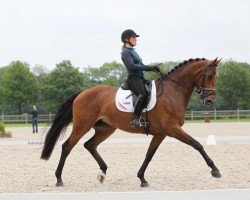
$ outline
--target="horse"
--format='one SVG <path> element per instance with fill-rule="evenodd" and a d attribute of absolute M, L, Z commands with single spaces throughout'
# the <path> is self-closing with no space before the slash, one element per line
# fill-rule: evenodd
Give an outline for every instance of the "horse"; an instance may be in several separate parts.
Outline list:
<path fill-rule="evenodd" d="M 159 146 L 166 136 L 172 137 L 192 147 L 199 152 L 207 164 L 211 169 L 211 175 L 217 178 L 221 177 L 220 172 L 206 152 L 201 144 L 193 138 L 181 128 L 184 123 L 186 109 L 191 96 L 194 90 L 199 94 L 203 104 L 206 106 L 212 105 L 215 100 L 216 68 L 220 60 L 216 59 L 212 60 L 208 60 L 204 58 L 198 58 L 194 59 L 190 59 L 181 63 L 169 72 L 165 74 L 161 72 L 161 77 L 154 81 L 157 87 L 157 101 L 155 107 L 147 113 L 147 118 L 150 125 L 149 130 L 152 138 L 144 160 L 137 174 L 141 182 L 140 187 L 148 187 L 149 185 L 144 176 L 146 169 Z M 71 134 L 67 140 L 63 144 L 59 163 L 55 173 L 57 179 L 56 186 L 63 186 L 62 175 L 62 171 L 67 157 L 70 153 L 72 149 L 85 134 L 92 128 L 96 131 L 94 134 L 84 145 L 99 165 L 101 172 L 98 176 L 99 181 L 103 183 L 107 170 L 107 166 L 97 150 L 98 145 L 110 136 L 118 129 L 131 133 L 140 134 L 145 134 L 143 127 L 132 127 L 129 123 L 131 119 L 131 113 L 122 112 L 117 109 L 115 105 L 115 96 L 118 88 L 106 85 L 98 85 L 84 91 L 74 94 L 61 105 L 56 113 L 51 126 L 45 138 L 44 146 L 41 155 L 41 159 L 48 160 L 60 135 L 64 132 L 67 126 L 73 121 L 73 126 Z"/>

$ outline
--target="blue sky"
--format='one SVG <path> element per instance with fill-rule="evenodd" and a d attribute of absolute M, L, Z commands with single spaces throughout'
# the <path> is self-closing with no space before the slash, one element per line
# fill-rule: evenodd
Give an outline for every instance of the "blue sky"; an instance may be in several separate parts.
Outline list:
<path fill-rule="evenodd" d="M 250 14 L 249 9 L 250 1 L 246 0 L 156 0 L 152 1 L 138 0 L 94 0 L 90 1 L 78 0 L 0 0 L 0 24 L 1 28 L 0 47 L 0 66 L 4 66 L 17 59 L 28 62 L 33 68 L 37 63 L 51 69 L 64 59 L 69 59 L 74 66 L 81 68 L 89 66 L 96 67 L 106 62 L 116 61 L 121 62 L 120 57 L 121 45 L 120 36 L 122 31 L 129 28 L 134 29 L 140 36 L 136 49 L 143 59 L 144 63 L 167 61 L 182 61 L 190 58 L 203 57 L 210 59 L 217 57 L 227 60 L 231 58 L 237 61 L 250 63 Z"/>

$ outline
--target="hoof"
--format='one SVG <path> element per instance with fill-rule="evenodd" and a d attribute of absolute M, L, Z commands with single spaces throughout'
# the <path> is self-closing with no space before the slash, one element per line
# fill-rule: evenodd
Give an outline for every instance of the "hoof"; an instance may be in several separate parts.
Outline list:
<path fill-rule="evenodd" d="M 57 181 L 56 186 L 59 187 L 63 186 L 63 182 L 61 181 L 59 182 L 58 183 Z"/>
<path fill-rule="evenodd" d="M 98 174 L 97 178 L 100 183 L 103 184 L 105 180 L 106 175 L 103 173 L 99 173 L 101 174 Z"/>
<path fill-rule="evenodd" d="M 141 187 L 149 187 L 149 186 L 148 182 L 143 182 L 145 183 L 141 183 Z"/>
<path fill-rule="evenodd" d="M 216 178 L 220 178 L 221 176 L 220 172 L 217 170 L 215 171 L 211 171 L 212 176 Z"/>

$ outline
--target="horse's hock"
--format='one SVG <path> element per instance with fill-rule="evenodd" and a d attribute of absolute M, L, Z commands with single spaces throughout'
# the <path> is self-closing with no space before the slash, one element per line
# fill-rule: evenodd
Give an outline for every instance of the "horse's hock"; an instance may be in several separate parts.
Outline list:
<path fill-rule="evenodd" d="M 210 114 L 207 112 L 205 112 L 204 115 L 204 121 L 205 123 L 209 123 L 210 121 Z"/>

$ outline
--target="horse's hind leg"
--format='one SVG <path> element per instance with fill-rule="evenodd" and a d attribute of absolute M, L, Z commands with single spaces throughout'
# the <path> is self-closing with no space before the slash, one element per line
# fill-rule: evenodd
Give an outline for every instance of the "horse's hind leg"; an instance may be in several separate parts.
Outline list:
<path fill-rule="evenodd" d="M 56 186 L 63 186 L 63 182 L 61 176 L 62 172 L 66 159 L 70 152 L 68 149 L 68 142 L 69 138 L 62 146 L 62 150 L 60 160 L 57 168 L 55 173 L 57 180 Z"/>
<path fill-rule="evenodd" d="M 102 183 L 104 182 L 107 169 L 107 165 L 97 151 L 97 146 L 102 142 L 108 138 L 109 136 L 113 134 L 116 129 L 112 127 L 107 124 L 103 123 L 100 124 L 102 125 L 95 126 L 94 129 L 95 129 L 95 133 L 93 137 L 91 138 L 86 142 L 85 142 L 84 146 L 90 153 L 97 162 L 102 172 L 103 173 L 97 176 L 99 177 L 97 177 L 100 183 Z"/>
<path fill-rule="evenodd" d="M 191 146 L 195 149 L 198 150 L 206 162 L 208 166 L 212 169 L 211 173 L 213 177 L 220 178 L 221 176 L 221 175 L 218 169 L 215 165 L 214 163 L 207 154 L 204 149 L 202 145 L 197 141 L 189 135 L 183 130 L 179 127 L 176 127 L 172 130 L 174 131 L 174 135 L 171 136 Z"/>
<path fill-rule="evenodd" d="M 85 125 L 83 127 L 82 125 L 76 126 L 74 124 L 72 132 L 70 136 L 64 143 L 62 146 L 62 150 L 60 160 L 57 168 L 55 173 L 57 180 L 56 186 L 63 186 L 63 182 L 61 177 L 63 168 L 67 157 L 70 153 L 73 148 L 82 137 L 85 134 L 90 130 L 91 126 L 89 123 L 80 123 Z"/>

